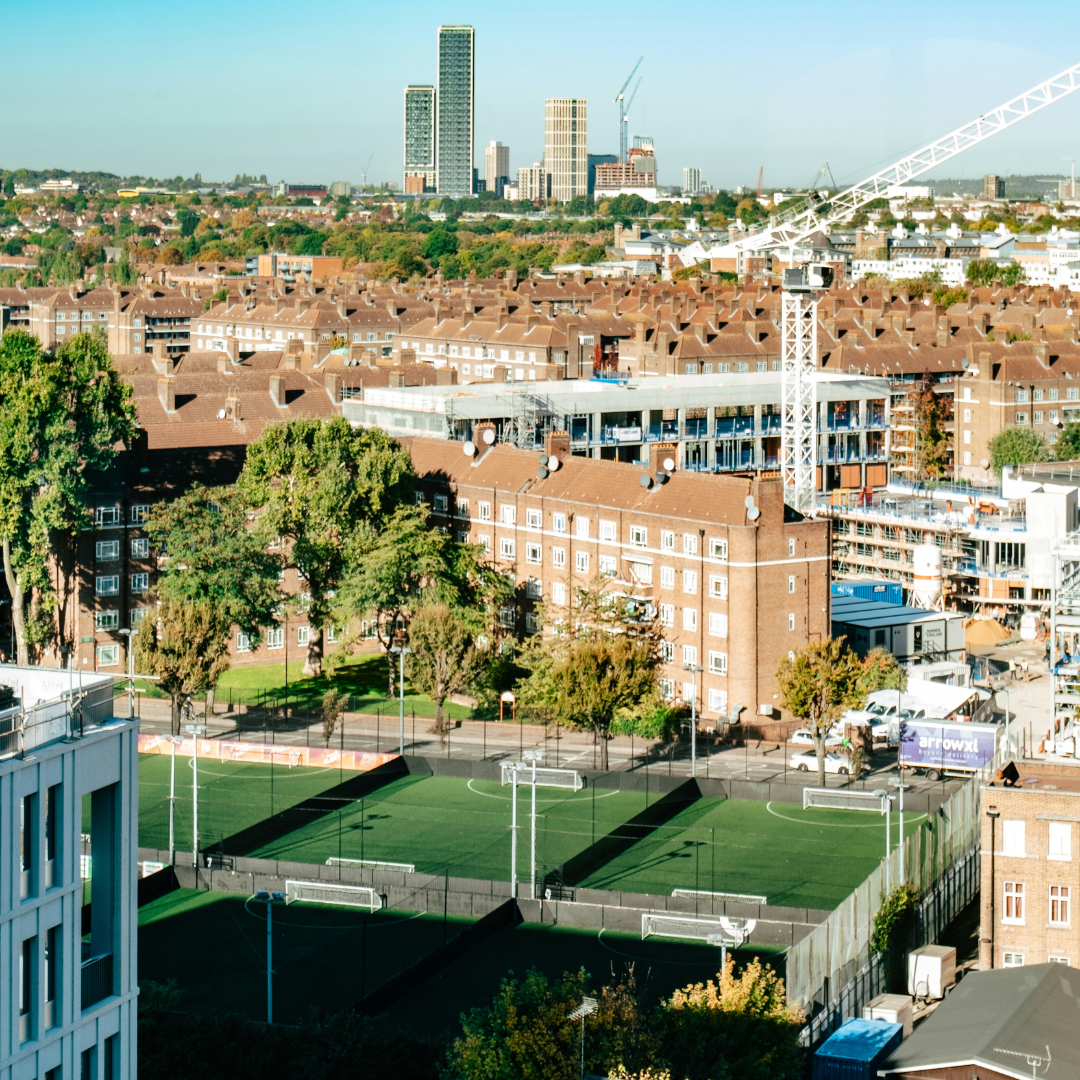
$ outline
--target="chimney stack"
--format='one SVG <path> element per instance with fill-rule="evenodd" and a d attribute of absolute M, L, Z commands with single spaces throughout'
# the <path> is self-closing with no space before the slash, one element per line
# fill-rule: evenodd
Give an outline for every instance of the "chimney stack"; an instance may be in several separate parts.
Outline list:
<path fill-rule="evenodd" d="M 286 404 L 286 395 L 283 376 L 279 375 L 271 375 L 269 381 L 269 390 L 270 396 L 274 404 L 278 408 L 283 408 Z"/>
<path fill-rule="evenodd" d="M 545 452 L 548 456 L 555 455 L 563 462 L 571 455 L 570 440 L 569 432 L 563 430 L 554 430 L 548 432 L 545 437 Z"/>
<path fill-rule="evenodd" d="M 170 377 L 159 377 L 157 381 L 157 388 L 159 400 L 166 413 L 174 413 L 176 410 L 175 399 L 175 387 L 174 380 Z"/>

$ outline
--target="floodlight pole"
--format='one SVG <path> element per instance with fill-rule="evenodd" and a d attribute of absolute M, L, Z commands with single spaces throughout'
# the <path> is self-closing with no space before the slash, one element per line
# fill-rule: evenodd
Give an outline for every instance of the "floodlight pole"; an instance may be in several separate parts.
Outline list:
<path fill-rule="evenodd" d="M 404 656 L 412 651 L 404 643 L 404 637 L 398 637 L 398 644 L 392 646 L 390 651 L 399 653 L 399 756 L 404 758 Z"/>
<path fill-rule="evenodd" d="M 511 863 L 511 897 L 517 900 L 517 882 L 516 871 L 517 849 L 517 806 L 516 795 L 518 783 L 518 771 L 516 765 L 512 769 L 513 776 L 512 789 Z"/>
<path fill-rule="evenodd" d="M 904 791 L 907 786 L 902 782 L 902 769 L 900 779 L 890 778 L 888 783 L 899 790 L 899 846 L 901 850 L 900 885 L 906 884 L 906 868 L 903 854 L 904 844 Z"/>
<path fill-rule="evenodd" d="M 691 672 L 693 681 L 693 692 L 691 700 L 692 708 L 691 733 L 691 777 L 696 777 L 696 700 L 697 686 L 696 679 L 697 673 L 704 670 L 703 666 L 687 663 L 683 663 L 684 670 Z"/>
<path fill-rule="evenodd" d="M 255 899 L 265 902 L 266 908 L 267 943 L 266 947 L 267 963 L 267 1023 L 271 1028 L 273 1024 L 273 989 L 272 978 L 273 974 L 272 955 L 272 904 L 284 900 L 284 894 L 280 892 L 269 892 L 262 890 L 256 894 Z"/>
<path fill-rule="evenodd" d="M 193 866 L 198 870 L 199 860 L 198 831 L 198 793 L 197 770 L 197 743 L 198 735 L 206 731 L 206 726 L 202 724 L 186 725 L 186 730 L 193 735 L 193 752 L 192 756 L 193 774 Z"/>
<path fill-rule="evenodd" d="M 536 839 L 537 835 L 536 822 L 536 759 L 534 755 L 532 762 L 531 822 L 531 899 L 536 900 Z"/>

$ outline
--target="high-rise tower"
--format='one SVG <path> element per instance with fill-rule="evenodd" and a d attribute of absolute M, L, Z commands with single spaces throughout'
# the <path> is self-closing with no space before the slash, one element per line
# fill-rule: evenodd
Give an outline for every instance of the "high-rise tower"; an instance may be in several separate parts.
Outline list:
<path fill-rule="evenodd" d="M 550 197 L 567 203 L 578 194 L 588 194 L 588 166 L 586 142 L 586 101 L 582 99 L 547 99 L 545 103 L 545 140 L 544 165 L 551 176 Z"/>
<path fill-rule="evenodd" d="M 475 32 L 471 26 L 441 26 L 438 31 L 438 56 L 436 154 L 437 190 L 439 195 L 456 198 L 471 197 L 474 192 L 475 46 Z"/>
<path fill-rule="evenodd" d="M 493 141 L 485 147 L 485 183 L 487 191 L 495 193 L 497 198 L 502 198 L 504 186 L 509 182 L 509 148 L 497 141 Z"/>
<path fill-rule="evenodd" d="M 404 102 L 404 178 L 403 191 L 408 194 L 421 194 L 426 191 L 434 191 L 436 175 L 435 158 L 435 88 L 429 85 L 415 85 L 405 87 Z"/>

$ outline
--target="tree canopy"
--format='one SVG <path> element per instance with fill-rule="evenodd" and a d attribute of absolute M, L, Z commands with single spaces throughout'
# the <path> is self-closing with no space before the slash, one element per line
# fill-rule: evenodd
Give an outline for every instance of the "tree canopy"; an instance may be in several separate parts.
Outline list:
<path fill-rule="evenodd" d="M 1004 467 L 1043 462 L 1050 460 L 1050 448 L 1046 437 L 1032 428 L 1023 425 L 1004 429 L 990 440 L 990 463 L 995 473 L 1000 476 Z"/>

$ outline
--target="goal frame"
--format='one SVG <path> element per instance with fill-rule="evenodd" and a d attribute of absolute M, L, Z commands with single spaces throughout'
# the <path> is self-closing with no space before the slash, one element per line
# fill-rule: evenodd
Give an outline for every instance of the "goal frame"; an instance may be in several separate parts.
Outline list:
<path fill-rule="evenodd" d="M 803 791 L 803 809 L 818 808 L 837 809 L 876 812 L 884 816 L 888 810 L 890 795 L 864 791 L 805 787 Z"/>
<path fill-rule="evenodd" d="M 363 886 L 340 885 L 332 882 L 318 882 L 289 879 L 285 882 L 286 906 L 296 902 L 325 903 L 338 906 L 367 908 L 371 912 L 380 910 L 384 905 L 380 894 L 373 887 Z M 350 902 L 318 896 L 319 891 L 340 895 L 344 894 L 355 897 L 355 902 Z M 306 891 L 315 895 L 303 895 Z"/>
<path fill-rule="evenodd" d="M 535 769 L 535 786 L 568 789 L 579 792 L 584 786 L 583 776 L 575 770 L 537 765 Z M 534 766 L 530 763 L 503 761 L 501 765 L 501 786 L 507 786 L 514 783 L 516 771 L 516 782 L 518 786 L 533 787 Z"/>
<path fill-rule="evenodd" d="M 644 940 L 651 936 L 707 941 L 710 936 L 719 935 L 728 936 L 718 917 L 707 918 L 668 912 L 643 912 L 641 918 L 641 939 Z M 665 930 L 662 924 L 671 924 L 671 930 Z"/>
<path fill-rule="evenodd" d="M 411 863 L 395 862 L 366 859 L 358 859 L 343 857 L 329 857 L 324 865 L 331 866 L 353 867 L 384 870 L 407 873 L 415 873 L 415 864 Z"/>
<path fill-rule="evenodd" d="M 767 897 L 762 895 L 729 893 L 695 889 L 677 888 L 672 890 L 671 896 L 675 898 L 685 898 L 689 899 L 706 898 L 732 903 L 741 903 L 761 906 L 767 904 Z"/>

